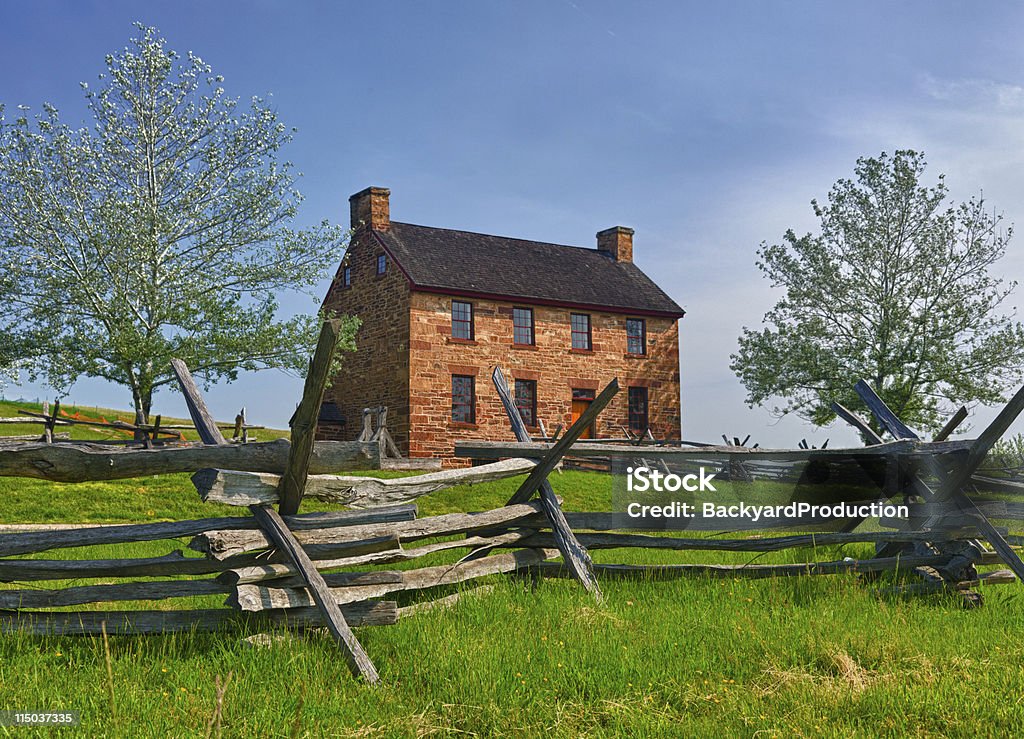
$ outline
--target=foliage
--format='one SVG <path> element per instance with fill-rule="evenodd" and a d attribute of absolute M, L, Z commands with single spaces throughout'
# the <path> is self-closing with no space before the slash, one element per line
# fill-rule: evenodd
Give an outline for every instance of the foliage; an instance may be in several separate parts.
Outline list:
<path fill-rule="evenodd" d="M 995 468 L 1002 471 L 1012 471 L 1019 474 L 1024 468 L 1024 435 L 1019 434 L 1000 439 L 996 442 L 988 453 L 985 466 L 989 468 Z"/>
<path fill-rule="evenodd" d="M 33 361 L 33 379 L 40 374 L 61 390 L 81 376 L 99 377 L 131 388 L 135 411 L 148 418 L 153 391 L 173 380 L 168 360 L 179 356 L 204 380 L 235 379 L 239 371 L 277 367 L 302 373 L 319 330 L 318 316 L 278 319 L 277 290 L 309 292 L 344 253 L 345 234 L 325 221 L 305 231 L 289 227 L 301 200 L 290 164 L 277 159 L 293 135 L 263 98 L 254 97 L 246 107 L 227 95 L 209 66 L 191 52 L 182 60 L 152 28 L 139 26 L 140 36 L 120 53 L 107 56 L 99 90 L 82 84 L 92 127 L 75 129 L 63 122 L 51 104 L 31 118 L 24 107 L 8 122 L 0 108 L 0 297 L 6 309 L 0 319 L 10 355 Z M 342 336 L 349 347 L 356 324 L 348 321 Z"/>
<path fill-rule="evenodd" d="M 19 378 L 19 371 L 24 363 L 17 356 L 17 352 L 12 345 L 9 337 L 0 332 L 0 391 L 4 390 L 9 382 L 16 382 Z M 9 275 L 0 274 L 0 309 L 10 304 L 10 287 L 13 282 Z"/>
<path fill-rule="evenodd" d="M 981 196 L 958 204 L 947 204 L 947 188 L 941 174 L 936 185 L 921 184 L 926 165 L 923 155 L 910 150 L 857 160 L 854 180 L 841 179 L 833 186 L 824 205 L 811 201 L 821 232 L 802 236 L 787 230 L 782 244 L 760 246 L 757 267 L 785 294 L 764 317 L 762 330 L 744 328 L 730 366 L 747 388 L 750 406 L 775 398 L 783 401 L 776 414 L 794 413 L 820 426 L 832 420 L 831 401 L 862 408 L 852 386 L 865 378 L 892 409 L 908 423 L 926 429 L 940 428 L 951 405 L 999 402 L 1007 388 L 1020 381 L 1024 354 L 1024 328 L 1001 308 L 1016 285 L 995 275 L 991 269 L 1004 255 L 1013 230 L 1002 228 L 1002 216 L 990 214 Z"/>
<path fill-rule="evenodd" d="M 19 363 L 12 359 L 6 359 L 0 355 L 0 390 L 2 390 L 7 386 L 8 382 L 16 382 L 19 377 Z"/>

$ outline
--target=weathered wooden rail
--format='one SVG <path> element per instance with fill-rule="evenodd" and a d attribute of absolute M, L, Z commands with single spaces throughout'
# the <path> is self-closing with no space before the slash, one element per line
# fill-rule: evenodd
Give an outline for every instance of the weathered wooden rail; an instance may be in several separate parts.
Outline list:
<path fill-rule="evenodd" d="M 445 488 L 527 475 L 538 463 L 517 459 L 467 469 L 440 471 L 412 478 L 385 479 L 329 473 L 380 468 L 382 437 L 356 442 L 313 442 L 313 429 L 336 339 L 336 325 L 325 324 L 299 406 L 291 422 L 292 439 L 263 443 L 227 444 L 183 362 L 173 364 L 202 443 L 154 448 L 113 448 L 104 444 L 0 443 L 0 474 L 72 483 L 189 472 L 202 499 L 247 508 L 250 515 L 138 524 L 56 527 L 0 534 L 0 598 L 0 631 L 66 634 L 145 634 L 197 630 L 328 627 L 353 672 L 373 684 L 380 679 L 351 627 L 392 625 L 404 612 L 390 595 L 423 592 L 441 603 L 450 602 L 446 590 L 472 580 L 527 568 L 559 555 L 557 547 L 509 548 L 539 531 L 518 526 L 558 505 L 557 498 L 513 503 L 495 510 L 418 518 L 414 499 Z M 190 545 L 160 557 L 34 559 L 52 550 L 166 541 L 180 545 L 183 538 Z M 492 554 L 454 564 L 424 566 L 400 571 L 371 569 L 457 550 L 484 551 Z M 349 507 L 346 511 L 297 513 L 305 496 Z M 176 607 L 165 610 L 110 610 L 110 604 L 149 604 L 167 600 Z M 490 533 L 495 527 L 516 527 L 510 531 Z M 93 606 L 87 610 L 56 610 L 81 606 Z M 224 605 L 210 609 L 210 597 Z"/>
<path fill-rule="evenodd" d="M 614 456 L 631 459 L 641 456 L 664 459 L 670 463 L 679 460 L 691 461 L 723 456 L 742 461 L 800 462 L 816 459 L 848 458 L 853 454 L 866 457 L 890 457 L 921 458 L 947 454 L 966 454 L 971 448 L 972 440 L 957 440 L 938 442 L 914 440 L 898 440 L 858 449 L 831 448 L 814 450 L 753 448 L 719 445 L 708 445 L 700 447 L 637 447 L 632 445 L 595 443 L 590 440 L 573 444 L 569 453 L 578 458 Z M 514 456 L 529 459 L 545 458 L 555 445 L 545 442 L 516 443 L 480 440 L 460 440 L 455 442 L 455 456 L 479 460 L 495 460 Z"/>
<path fill-rule="evenodd" d="M 138 634 L 327 627 L 354 674 L 374 684 L 380 677 L 352 627 L 389 625 L 429 604 L 450 603 L 450 590 L 487 577 L 518 572 L 540 577 L 571 577 L 599 601 L 603 578 L 778 577 L 856 573 L 869 578 L 884 572 L 908 571 L 922 581 L 894 586 L 904 593 L 951 592 L 976 605 L 979 584 L 1014 581 L 1024 570 L 1001 525 L 1024 518 L 1024 504 L 1005 498 L 1017 488 L 999 488 L 1000 496 L 969 498 L 963 488 L 974 479 L 979 459 L 1024 405 L 1024 390 L 977 440 L 921 440 L 872 399 L 868 405 L 897 439 L 886 443 L 876 434 L 863 449 L 766 450 L 739 445 L 682 447 L 587 442 L 578 439 L 619 389 L 612 381 L 576 423 L 549 442 L 532 442 L 500 369 L 492 376 L 515 442 L 458 442 L 457 454 L 479 460 L 499 460 L 480 466 L 388 480 L 340 473 L 381 467 L 383 434 L 355 442 L 313 442 L 312 432 L 335 342 L 335 326 L 327 323 L 312 361 L 300 405 L 291 421 L 292 440 L 228 445 L 184 364 L 174 366 L 202 443 L 176 447 L 119 449 L 86 444 L 0 444 L 0 474 L 72 483 L 187 472 L 202 500 L 246 508 L 249 514 L 192 520 L 0 533 L 0 594 L 0 631 L 69 634 Z M 852 459 L 864 467 L 883 499 L 911 496 L 908 518 L 882 522 L 884 530 L 864 530 L 847 520 L 848 530 L 811 532 L 806 520 L 776 520 L 758 530 L 803 528 L 793 533 L 719 536 L 622 532 L 613 513 L 565 511 L 548 478 L 568 453 L 577 458 L 614 458 L 666 464 L 714 459 L 746 470 L 732 480 L 752 479 L 775 463 L 835 464 Z M 876 545 L 878 557 L 778 564 L 594 564 L 589 551 L 634 548 L 667 551 L 778 552 L 855 543 Z M 450 487 L 518 477 L 522 480 L 504 507 L 418 518 L 415 499 Z M 173 542 L 176 548 L 164 556 L 36 559 L 39 554 L 63 548 L 120 545 L 157 540 Z M 299 514 L 304 498 L 346 506 L 348 510 Z M 167 610 L 110 610 L 111 603 L 137 604 L 170 601 L 179 607 Z M 976 567 L 1005 563 L 1010 570 L 979 574 Z M 429 558 L 452 552 L 466 555 L 442 564 Z M 412 593 L 423 603 L 399 606 Z M 867 425 L 846 410 L 850 422 Z"/>
<path fill-rule="evenodd" d="M 508 459 L 488 465 L 464 469 L 435 472 L 404 478 L 381 479 L 357 476 L 331 475 L 312 475 L 307 478 L 305 497 L 357 508 L 378 506 L 409 501 L 426 494 L 442 490 L 455 484 L 463 485 L 500 480 L 513 475 L 527 473 L 536 465 L 533 461 L 521 459 Z M 203 501 L 237 505 L 270 504 L 279 503 L 278 487 L 280 482 L 280 475 L 232 470 L 202 469 L 192 476 L 193 482 Z"/>
<path fill-rule="evenodd" d="M 26 477 L 61 482 L 100 481 L 196 471 L 205 468 L 222 468 L 232 470 L 281 474 L 284 469 L 292 445 L 287 439 L 259 442 L 242 445 L 209 446 L 201 443 L 155 449 L 117 448 L 87 443 L 60 445 L 37 443 L 0 444 L 0 476 Z M 315 474 L 346 470 L 379 469 L 379 448 L 376 442 L 320 442 L 314 447 L 310 460 L 310 471 Z"/>
<path fill-rule="evenodd" d="M 864 519 L 846 519 L 841 532 L 750 540 L 690 539 L 604 532 L 615 527 L 615 517 L 605 513 L 571 513 L 565 518 L 581 547 L 591 549 L 633 546 L 667 550 L 720 549 L 731 551 L 776 551 L 788 547 L 873 540 L 880 554 L 868 563 L 804 563 L 797 565 L 744 567 L 696 565 L 651 568 L 602 565 L 598 573 L 671 573 L 675 576 L 727 572 L 734 575 L 819 574 L 852 570 L 868 573 L 896 568 L 900 562 L 925 581 L 924 587 L 907 586 L 907 593 L 949 589 L 961 594 L 969 605 L 980 603 L 980 596 L 963 583 L 998 582 L 1024 578 L 1024 562 L 1006 539 L 1007 530 L 992 523 L 1024 520 L 1024 500 L 1006 500 L 1006 493 L 1022 495 L 1024 484 L 989 478 L 976 473 L 986 454 L 1024 408 L 1024 387 L 1016 394 L 977 439 L 948 440 L 967 414 L 962 407 L 931 442 L 922 439 L 905 425 L 863 381 L 855 389 L 880 424 L 894 439 L 886 443 L 867 423 L 841 405 L 832 408 L 861 432 L 869 445 L 856 449 L 818 449 L 776 450 L 733 444 L 718 445 L 642 447 L 606 441 L 574 443 L 567 452 L 577 459 L 629 460 L 632 465 L 648 467 L 675 463 L 716 465 L 724 479 L 742 483 L 762 479 L 810 484 L 820 483 L 845 484 L 851 479 L 835 475 L 835 466 L 844 462 L 877 487 L 878 500 L 903 498 L 909 514 L 903 519 L 880 519 L 879 524 L 897 531 L 852 534 Z M 482 462 L 507 458 L 550 459 L 558 444 L 525 440 L 520 443 L 468 440 L 455 443 L 456 455 Z M 1004 562 L 1012 576 L 979 577 L 974 565 Z M 735 528 L 775 529 L 787 526 L 809 528 L 807 519 L 773 520 L 770 525 L 739 525 Z M 516 545 L 551 546 L 555 539 L 541 532 Z M 532 568 L 535 573 L 575 573 L 575 569 L 542 563 Z M 722 525 L 698 519 L 687 526 L 690 530 L 721 530 Z M 977 487 L 1000 492 L 1000 497 L 979 493 Z M 985 550 L 976 539 L 985 539 L 993 550 Z"/>

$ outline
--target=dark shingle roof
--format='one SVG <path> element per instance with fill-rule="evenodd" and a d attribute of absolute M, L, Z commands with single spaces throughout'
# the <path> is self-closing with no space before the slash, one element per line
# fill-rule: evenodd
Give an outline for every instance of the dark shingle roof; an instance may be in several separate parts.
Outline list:
<path fill-rule="evenodd" d="M 685 312 L 634 264 L 618 262 L 592 248 L 573 247 L 506 237 L 392 222 L 389 230 L 374 232 L 416 287 L 431 290 L 501 296 L 508 298 L 682 316 Z"/>

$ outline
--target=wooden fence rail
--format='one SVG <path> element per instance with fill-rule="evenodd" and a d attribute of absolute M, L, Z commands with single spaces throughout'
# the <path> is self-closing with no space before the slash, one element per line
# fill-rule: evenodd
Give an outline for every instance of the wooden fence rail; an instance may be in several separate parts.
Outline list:
<path fill-rule="evenodd" d="M 753 578 L 856 574 L 868 581 L 882 572 L 912 573 L 922 582 L 895 585 L 900 593 L 949 591 L 973 603 L 975 586 L 1014 581 L 1024 570 L 1003 525 L 1024 519 L 1024 502 L 1011 499 L 1024 485 L 1012 482 L 969 499 L 965 490 L 986 451 L 1024 406 L 1022 390 L 978 440 L 947 440 L 963 414 L 958 414 L 935 441 L 921 440 L 864 387 L 857 387 L 880 422 L 897 440 L 888 442 L 845 408 L 840 415 L 859 428 L 870 445 L 856 449 L 769 450 L 738 445 L 683 447 L 579 441 L 581 435 L 619 388 L 611 381 L 580 420 L 551 442 L 532 442 L 500 369 L 492 377 L 517 442 L 459 441 L 455 451 L 464 457 L 500 462 L 395 479 L 338 473 L 381 468 L 383 433 L 355 442 L 313 442 L 313 431 L 336 338 L 336 325 L 325 324 L 292 425 L 293 440 L 228 445 L 183 362 L 173 364 L 202 443 L 150 449 L 117 449 L 97 445 L 0 442 L 0 474 L 72 483 L 188 472 L 201 500 L 248 508 L 248 515 L 211 517 L 193 520 L 8 532 L 0 540 L 0 630 L 40 634 L 136 634 L 327 627 L 354 673 L 372 684 L 380 678 L 352 627 L 390 625 L 428 604 L 448 604 L 458 591 L 489 577 L 518 573 L 537 577 L 572 577 L 600 600 L 600 579 Z M 565 511 L 548 477 L 566 455 L 586 459 L 646 460 L 649 464 L 722 460 L 737 480 L 780 479 L 773 464 L 854 461 L 865 467 L 880 499 L 915 495 L 905 519 L 879 519 L 882 530 L 865 530 L 846 520 L 848 530 L 812 532 L 817 521 L 776 519 L 757 525 L 757 534 L 701 535 L 700 530 L 722 531 L 719 523 L 696 524 L 692 531 L 641 533 L 616 530 L 622 520 L 610 512 Z M 806 552 L 805 562 L 785 563 L 623 565 L 592 562 L 590 551 L 632 548 L 654 551 Z M 520 485 L 505 505 L 490 510 L 419 517 L 413 500 L 442 489 L 518 477 Z M 22 558 L 57 549 L 119 546 L 145 541 L 168 541 L 174 550 L 160 557 L 134 557 Z M 821 547 L 876 545 L 876 557 L 817 559 Z M 181 602 L 200 598 L 174 610 L 107 610 L 113 603 Z M 306 498 L 347 506 L 350 510 L 297 513 Z M 1003 562 L 1013 570 L 986 574 L 976 568 Z M 56 409 L 45 419 L 49 438 L 60 421 Z M 105 610 L 54 611 L 97 604 Z M 379 569 L 406 562 L 412 569 Z M 241 413 L 234 433 L 246 428 Z"/>
<path fill-rule="evenodd" d="M 204 468 L 215 468 L 280 474 L 284 469 L 291 445 L 287 439 L 238 445 L 209 446 L 202 444 L 190 444 L 172 448 L 147 449 L 131 448 L 121 449 L 86 443 L 55 445 L 40 443 L 6 444 L 0 438 L 0 476 L 25 477 L 60 482 L 78 482 L 103 481 L 175 473 L 192 473 Z M 313 449 L 310 464 L 310 474 L 323 474 L 346 470 L 380 469 L 380 451 L 377 442 L 318 442 Z"/>
<path fill-rule="evenodd" d="M 306 482 L 305 497 L 357 508 L 373 507 L 407 502 L 428 494 L 455 486 L 470 485 L 501 480 L 528 473 L 536 465 L 533 460 L 510 459 L 470 468 L 454 469 L 403 478 L 381 478 L 337 475 L 308 475 Z M 241 506 L 274 504 L 279 502 L 278 488 L 280 483 L 280 476 L 268 473 L 244 472 L 234 470 L 202 469 L 191 478 L 203 501 Z"/>

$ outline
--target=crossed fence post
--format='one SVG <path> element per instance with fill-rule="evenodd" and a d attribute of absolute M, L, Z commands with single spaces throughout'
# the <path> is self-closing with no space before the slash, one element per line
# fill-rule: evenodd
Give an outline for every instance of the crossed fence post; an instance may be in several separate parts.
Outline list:
<path fill-rule="evenodd" d="M 291 442 L 287 462 L 279 483 L 279 512 L 268 505 L 251 505 L 250 509 L 257 523 L 267 537 L 297 569 L 353 674 L 362 677 L 370 684 L 378 684 L 380 679 L 375 667 L 345 619 L 324 578 L 287 525 L 282 516 L 296 513 L 305 492 L 310 458 L 313 450 L 317 414 L 321 404 L 341 324 L 333 319 L 324 323 L 314 355 L 310 362 L 301 402 L 290 420 Z M 203 442 L 210 445 L 223 445 L 227 443 L 213 419 L 186 365 L 175 358 L 172 365 L 186 400 L 190 414 Z"/>
<path fill-rule="evenodd" d="M 933 513 L 925 522 L 911 523 L 911 527 L 917 529 L 941 524 L 942 512 L 937 508 L 949 504 L 959 513 L 970 519 L 1000 557 L 1020 580 L 1024 582 L 1024 563 L 996 528 L 963 490 L 964 485 L 970 480 L 991 448 L 1024 409 L 1024 386 L 1011 399 L 994 420 L 971 445 L 965 459 L 947 469 L 942 469 L 933 456 L 926 457 L 931 473 L 941 482 L 935 491 L 915 473 L 911 478 L 908 486 L 934 507 Z M 898 439 L 921 440 L 881 399 L 867 383 L 862 380 L 855 387 L 855 391 L 885 430 Z M 860 419 L 837 404 L 832 405 L 839 415 L 859 429 L 870 443 L 881 443 L 881 438 Z M 939 434 L 936 441 L 946 438 L 966 416 L 966 409 L 961 409 Z"/>
<path fill-rule="evenodd" d="M 617 379 L 613 381 L 597 396 L 590 406 L 538 462 L 526 479 L 508 501 L 506 506 L 526 502 L 538 491 L 543 509 L 551 524 L 557 547 L 562 554 L 567 568 L 580 583 L 600 601 L 602 597 L 599 586 L 593 572 L 593 564 L 588 552 L 579 542 L 569 527 L 558 500 L 547 478 L 571 447 L 586 431 L 619 390 Z M 492 375 L 492 380 L 506 412 L 514 434 L 520 443 L 527 443 L 531 441 L 529 433 L 500 367 L 496 367 Z"/>

